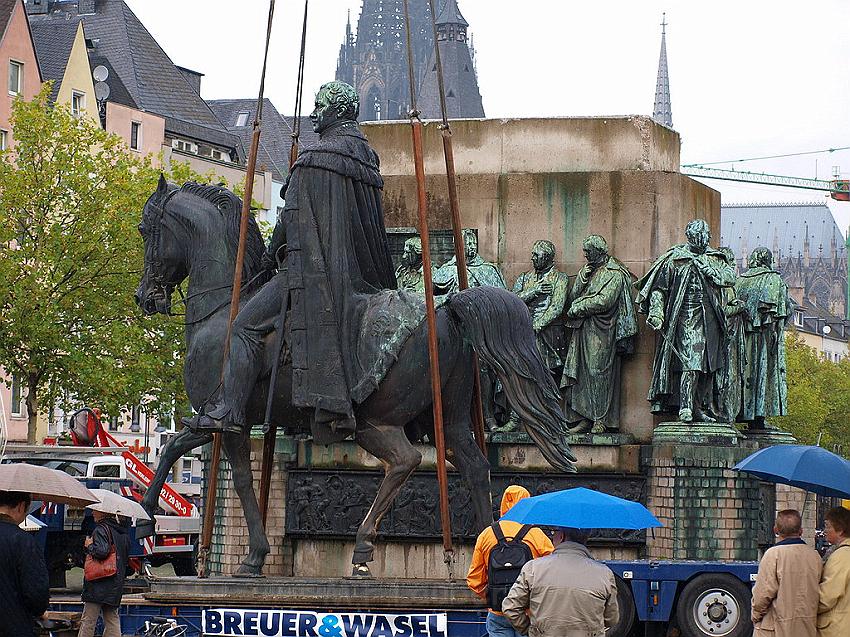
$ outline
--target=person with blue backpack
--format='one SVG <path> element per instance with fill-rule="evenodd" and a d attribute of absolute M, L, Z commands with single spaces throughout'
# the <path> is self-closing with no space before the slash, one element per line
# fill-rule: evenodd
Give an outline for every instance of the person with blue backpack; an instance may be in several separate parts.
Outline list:
<path fill-rule="evenodd" d="M 538 528 L 511 521 L 497 521 L 483 530 L 478 536 L 466 580 L 469 588 L 488 604 L 487 630 L 490 637 L 523 637 L 513 627 L 501 611 L 502 603 L 516 580 L 525 563 L 553 552 L 554 548 L 552 543 L 543 531 Z M 517 502 L 530 496 L 528 490 L 518 485 L 509 485 L 503 493 L 499 515 L 504 516 Z"/>

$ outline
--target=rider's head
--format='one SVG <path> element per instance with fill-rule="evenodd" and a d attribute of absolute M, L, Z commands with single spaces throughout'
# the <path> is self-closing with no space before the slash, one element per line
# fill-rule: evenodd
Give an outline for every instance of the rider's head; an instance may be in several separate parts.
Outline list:
<path fill-rule="evenodd" d="M 359 98 L 355 89 L 347 83 L 336 81 L 323 84 L 316 96 L 314 109 L 310 116 L 315 132 L 320 134 L 337 121 L 356 121 L 359 114 Z"/>

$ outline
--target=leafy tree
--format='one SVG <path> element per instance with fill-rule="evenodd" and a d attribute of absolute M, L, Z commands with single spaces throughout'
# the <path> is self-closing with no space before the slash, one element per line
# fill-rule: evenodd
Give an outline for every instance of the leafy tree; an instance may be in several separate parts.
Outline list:
<path fill-rule="evenodd" d="M 143 318 L 133 299 L 144 254 L 136 229 L 142 205 L 153 190 L 159 173 L 149 160 L 131 156 L 122 140 L 87 120 L 74 117 L 65 106 L 48 103 L 49 85 L 31 102 L 15 100 L 12 117 L 15 146 L 0 155 L 0 366 L 20 377 L 27 391 L 28 441 L 35 442 L 37 415 L 42 408 L 70 395 L 116 414 L 125 405 L 148 403 L 148 410 L 160 410 L 172 404 L 182 389 L 181 362 L 182 337 L 178 326 L 166 320 Z"/>
<path fill-rule="evenodd" d="M 786 357 L 788 388 L 788 412 L 786 416 L 773 418 L 771 422 L 790 432 L 803 444 L 815 444 L 820 436 L 820 444 L 827 448 L 839 447 L 846 455 L 850 450 L 850 360 L 844 359 L 837 363 L 824 359 L 812 348 L 806 345 L 795 331 L 786 334 Z"/>

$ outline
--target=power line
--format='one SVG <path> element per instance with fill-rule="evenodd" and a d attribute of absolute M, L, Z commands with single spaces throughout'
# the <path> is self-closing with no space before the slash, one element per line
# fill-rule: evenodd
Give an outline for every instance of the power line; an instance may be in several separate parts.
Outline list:
<path fill-rule="evenodd" d="M 800 152 L 748 158 L 723 161 L 703 162 L 692 164 L 686 164 L 682 167 L 692 167 L 744 162 L 769 159 L 790 157 L 835 152 L 850 149 L 850 145 L 843 147 L 839 147 L 813 151 Z"/>

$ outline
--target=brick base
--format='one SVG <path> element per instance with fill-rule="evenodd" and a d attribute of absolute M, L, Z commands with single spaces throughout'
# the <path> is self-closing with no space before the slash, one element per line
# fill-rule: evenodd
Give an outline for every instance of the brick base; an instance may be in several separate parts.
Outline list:
<path fill-rule="evenodd" d="M 665 526 L 647 534 L 647 557 L 651 559 L 753 560 L 758 559 L 759 533 L 765 516 L 760 481 L 733 470 L 734 465 L 753 451 L 749 448 L 662 444 L 649 447 L 644 462 L 648 477 L 648 507 Z M 773 515 L 773 502 L 766 516 Z"/>

